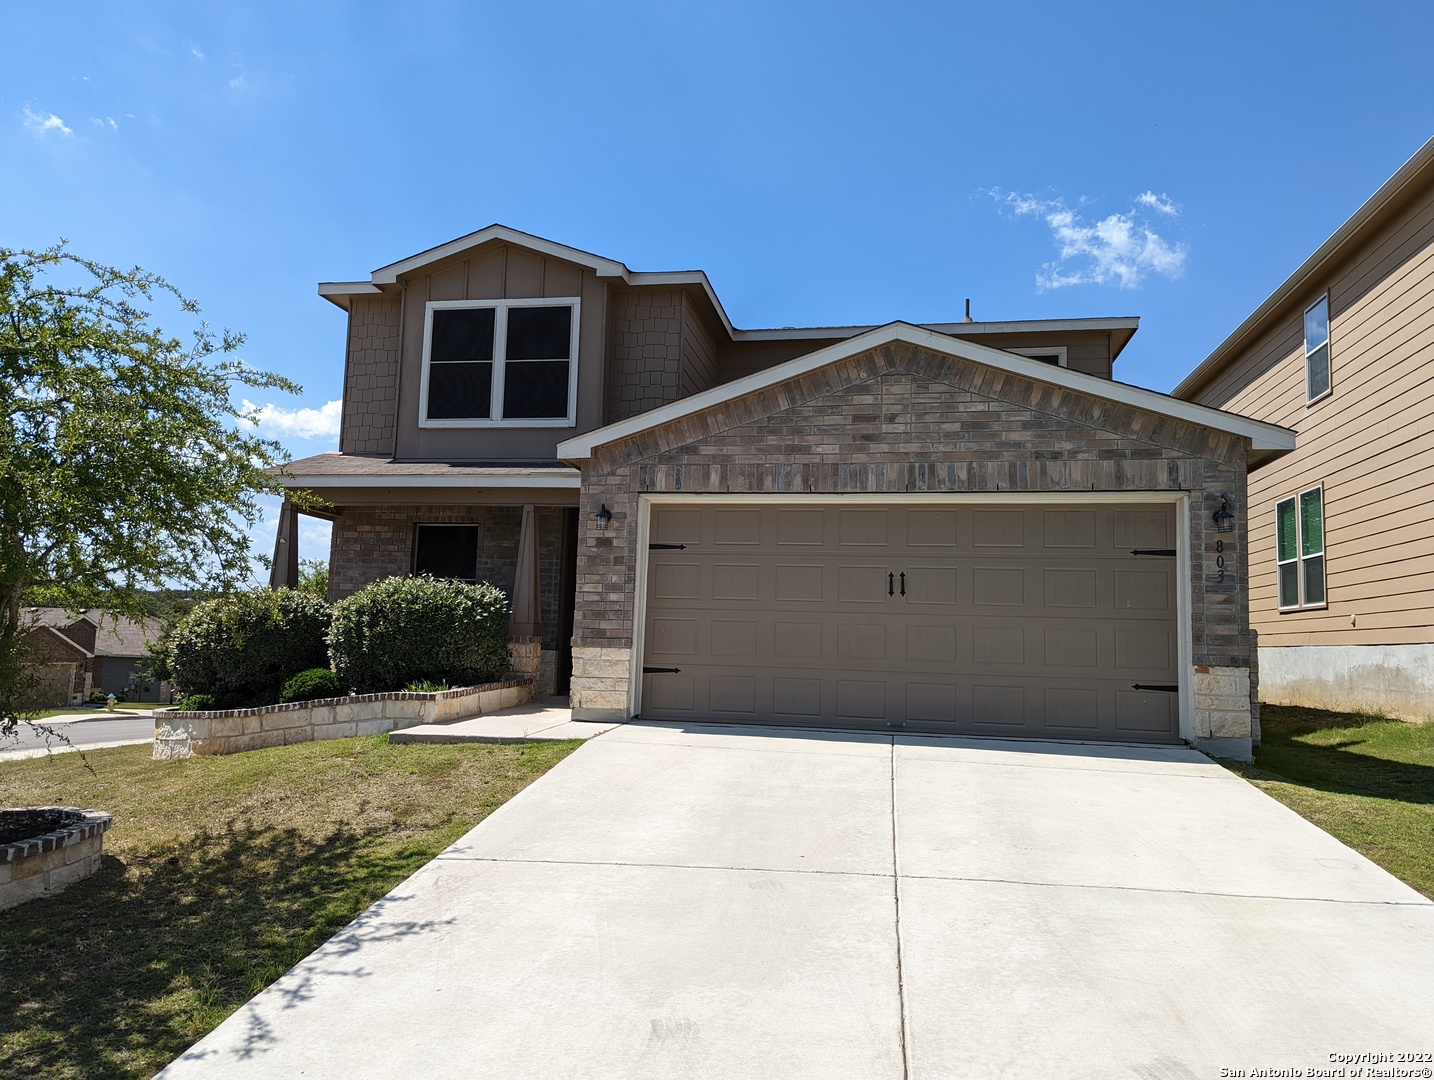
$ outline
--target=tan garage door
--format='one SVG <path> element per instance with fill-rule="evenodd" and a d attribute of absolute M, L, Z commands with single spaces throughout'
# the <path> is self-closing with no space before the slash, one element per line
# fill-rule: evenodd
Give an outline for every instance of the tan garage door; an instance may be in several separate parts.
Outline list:
<path fill-rule="evenodd" d="M 1166 505 L 1093 506 L 668 506 L 653 508 L 643 651 L 642 718 L 968 732 L 997 735 L 1168 742 L 1178 738 L 1175 558 L 1132 554 L 1132 549 L 1169 550 L 1175 545 L 1174 508 Z"/>

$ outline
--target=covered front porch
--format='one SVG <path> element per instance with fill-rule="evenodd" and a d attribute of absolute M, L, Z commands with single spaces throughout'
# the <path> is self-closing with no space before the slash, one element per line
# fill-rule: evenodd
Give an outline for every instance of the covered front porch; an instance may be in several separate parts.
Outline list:
<path fill-rule="evenodd" d="M 535 677 L 537 694 L 566 693 L 571 673 L 571 641 L 574 604 L 579 473 L 563 466 L 460 465 L 402 462 L 326 453 L 291 464 L 282 480 L 290 491 L 309 491 L 324 502 L 320 507 L 301 506 L 286 498 L 280 513 L 270 583 L 275 588 L 292 586 L 298 579 L 298 518 L 305 513 L 332 521 L 329 561 L 329 601 L 339 601 L 381 578 L 423 573 L 470 582 L 489 582 L 506 592 L 512 608 L 511 639 L 515 670 Z"/>

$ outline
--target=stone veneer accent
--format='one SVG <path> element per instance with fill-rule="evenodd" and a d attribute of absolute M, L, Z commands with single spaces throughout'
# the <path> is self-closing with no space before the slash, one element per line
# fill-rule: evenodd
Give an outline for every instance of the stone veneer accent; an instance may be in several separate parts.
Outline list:
<path fill-rule="evenodd" d="M 36 898 L 54 895 L 66 887 L 95 873 L 101 866 L 103 835 L 112 825 L 112 815 L 101 811 L 58 807 L 37 807 L 30 810 L 60 810 L 72 820 L 49 833 L 0 846 L 0 912 Z"/>
<path fill-rule="evenodd" d="M 1222 667 L 1196 666 L 1193 675 L 1194 707 L 1194 735 L 1197 746 L 1217 755 L 1251 760 L 1254 724 L 1251 700 L 1251 670 L 1247 667 Z"/>
<path fill-rule="evenodd" d="M 1212 517 L 1225 493 L 1237 508 L 1245 506 L 1245 439 L 905 343 L 891 343 L 596 449 L 583 468 L 572 690 L 575 716 L 610 718 L 605 710 L 627 707 L 629 650 L 633 647 L 638 495 L 649 492 L 806 494 L 915 493 L 1187 492 L 1190 496 L 1191 638 L 1194 664 L 1218 671 L 1250 669 L 1252 648 L 1245 569 L 1246 519 L 1239 513 L 1236 531 L 1216 537 Z M 614 515 L 605 531 L 593 528 L 594 515 L 604 503 Z M 1215 539 L 1223 540 L 1227 571 L 1219 581 Z M 1230 729 L 1232 710 L 1221 709 L 1221 730 Z M 1246 700 L 1243 736 L 1250 739 L 1250 705 Z"/>
<path fill-rule="evenodd" d="M 573 650 L 573 666 L 570 704 L 575 718 L 609 720 L 627 720 L 629 676 L 632 653 L 631 647 L 592 646 L 575 646 Z"/>
<path fill-rule="evenodd" d="M 397 693 L 356 695 L 250 709 L 194 712 L 167 711 L 157 713 L 153 757 L 159 760 L 226 754 L 309 741 L 380 734 L 421 724 L 434 723 L 487 713 L 521 704 L 533 698 L 532 679 L 516 678 L 498 682 L 431 693 Z"/>

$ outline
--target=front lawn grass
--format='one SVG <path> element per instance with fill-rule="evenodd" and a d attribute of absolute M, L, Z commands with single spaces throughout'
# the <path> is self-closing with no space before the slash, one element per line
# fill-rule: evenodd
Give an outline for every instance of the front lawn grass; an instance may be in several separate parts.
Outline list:
<path fill-rule="evenodd" d="M 57 896 L 0 913 L 0 1076 L 46 1078 L 149 1077 L 394 886 L 577 747 L 576 742 L 515 745 L 391 745 L 380 736 L 295 745 L 229 756 L 156 763 L 148 745 L 86 752 L 92 774 L 75 754 L 0 764 L 0 805 L 68 805 L 106 810 L 114 815 L 101 871 Z"/>
<path fill-rule="evenodd" d="M 1252 783 L 1434 900 L 1434 723 L 1415 724 L 1360 715 L 1286 706 L 1261 705 L 1262 742 L 1251 765 L 1224 763 Z"/>

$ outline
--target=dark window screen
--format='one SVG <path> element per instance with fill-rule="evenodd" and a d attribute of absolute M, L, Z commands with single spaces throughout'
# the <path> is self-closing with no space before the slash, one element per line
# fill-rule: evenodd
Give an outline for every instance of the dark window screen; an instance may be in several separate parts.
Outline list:
<path fill-rule="evenodd" d="M 508 310 L 507 343 L 505 355 L 508 360 L 547 360 L 570 359 L 572 308 L 565 306 L 555 307 L 513 307 Z"/>
<path fill-rule="evenodd" d="M 441 309 L 433 311 L 430 356 L 432 362 L 492 360 L 495 319 L 495 311 L 491 308 L 471 309 Z"/>
<path fill-rule="evenodd" d="M 470 419 L 490 417 L 493 366 L 491 362 L 436 363 L 430 364 L 427 415 L 430 419 Z"/>
<path fill-rule="evenodd" d="M 1057 366 L 1060 364 L 1060 355 L 1056 353 L 1046 354 L 1030 353 L 1032 354 L 1025 354 L 1027 358 Z"/>
<path fill-rule="evenodd" d="M 476 580 L 477 568 L 478 527 L 465 525 L 417 525 L 416 530 L 414 568 L 415 574 L 427 574 L 440 578 L 448 578 L 470 581 Z"/>
<path fill-rule="evenodd" d="M 530 361 L 506 364 L 503 400 L 503 416 L 507 419 L 560 419 L 568 416 L 569 361 Z"/>

